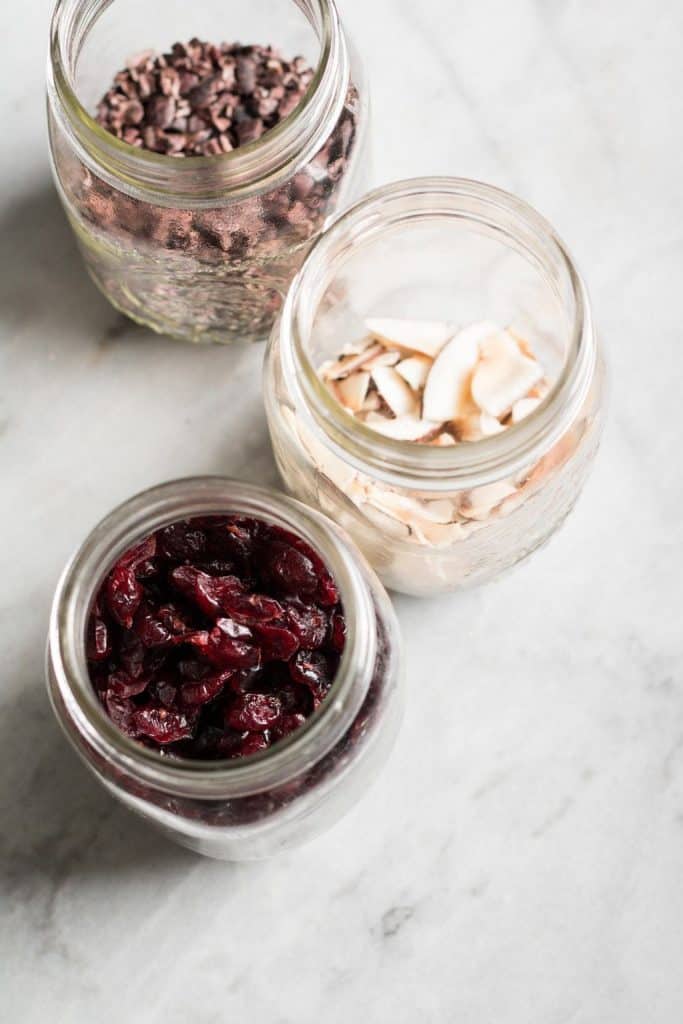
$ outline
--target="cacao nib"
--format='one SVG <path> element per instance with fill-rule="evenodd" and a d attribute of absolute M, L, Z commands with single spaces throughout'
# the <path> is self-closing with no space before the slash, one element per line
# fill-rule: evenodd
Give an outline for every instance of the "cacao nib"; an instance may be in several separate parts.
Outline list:
<path fill-rule="evenodd" d="M 345 642 L 344 616 L 333 579 L 319 556 L 300 537 L 260 521 L 243 517 L 211 516 L 171 524 L 126 552 L 109 572 L 93 604 L 87 627 L 86 650 L 93 686 L 109 717 L 125 735 L 174 757 L 202 759 L 241 758 L 260 752 L 300 728 L 325 698 L 334 678 Z"/>

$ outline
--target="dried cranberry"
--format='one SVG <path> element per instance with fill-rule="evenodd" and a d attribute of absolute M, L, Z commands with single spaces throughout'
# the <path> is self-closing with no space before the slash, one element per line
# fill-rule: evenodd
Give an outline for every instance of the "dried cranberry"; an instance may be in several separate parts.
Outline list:
<path fill-rule="evenodd" d="M 167 558 L 181 562 L 200 559 L 206 551 L 207 545 L 207 538 L 203 530 L 195 528 L 191 522 L 183 521 L 172 525 L 160 531 L 158 537 L 160 550 Z"/>
<path fill-rule="evenodd" d="M 180 697 L 184 706 L 199 706 L 210 702 L 220 695 L 231 676 L 231 671 L 209 675 L 196 682 L 186 682 L 180 688 Z"/>
<path fill-rule="evenodd" d="M 141 608 L 137 613 L 134 624 L 134 630 L 146 648 L 166 647 L 173 644 L 184 637 L 190 630 L 189 624 L 173 605 L 165 605 L 152 612 L 149 608 Z"/>
<path fill-rule="evenodd" d="M 343 653 L 346 641 L 346 623 L 344 617 L 339 613 L 335 613 L 332 617 L 330 623 L 330 636 L 329 640 L 331 648 L 338 654 Z"/>
<path fill-rule="evenodd" d="M 306 721 L 306 716 L 301 713 L 291 713 L 293 714 L 283 715 L 280 722 L 277 730 L 280 737 L 284 737 L 296 731 L 304 725 Z"/>
<path fill-rule="evenodd" d="M 176 587 L 183 595 L 194 603 L 205 615 L 214 615 L 228 611 L 227 602 L 229 596 L 235 597 L 241 593 L 243 586 L 240 580 L 235 576 L 221 577 L 214 577 L 191 566 L 183 566 L 174 570 L 171 574 L 171 580 Z"/>
<path fill-rule="evenodd" d="M 242 741 L 236 753 L 236 756 L 245 757 L 251 756 L 269 748 L 270 744 L 270 739 L 265 733 L 249 733 Z"/>
<path fill-rule="evenodd" d="M 269 622 L 282 616 L 283 608 L 279 602 L 259 594 L 234 594 L 230 595 L 226 594 L 224 602 L 224 610 L 236 620 L 247 625 Z"/>
<path fill-rule="evenodd" d="M 141 676 L 136 679 L 121 671 L 115 671 L 108 676 L 107 683 L 108 690 L 116 697 L 123 698 L 129 698 L 139 695 L 145 691 L 149 683 L 149 678 L 146 676 Z"/>
<path fill-rule="evenodd" d="M 255 693 L 238 696 L 226 712 L 225 724 L 231 728 L 238 730 L 245 730 L 251 732 L 263 732 L 273 727 L 278 721 L 282 712 L 281 704 L 278 698 L 272 695 Z"/>
<path fill-rule="evenodd" d="M 142 600 L 144 592 L 141 585 L 138 581 L 132 568 L 119 563 L 110 574 L 106 582 L 106 593 L 107 605 L 114 619 L 122 626 L 127 629 L 131 628 L 135 614 Z"/>
<path fill-rule="evenodd" d="M 317 649 L 324 644 L 328 630 L 328 621 L 323 611 L 313 605 L 307 605 L 291 601 L 285 607 L 285 619 L 289 628 L 299 641 L 299 645 L 308 649 Z"/>
<path fill-rule="evenodd" d="M 106 623 L 100 618 L 93 614 L 90 619 L 88 625 L 86 645 L 86 655 L 88 660 L 94 662 L 99 662 L 107 659 L 111 649 L 109 641 L 109 632 Z"/>
<path fill-rule="evenodd" d="M 306 686 L 314 696 L 314 700 L 318 703 L 325 697 L 330 687 L 333 677 L 333 669 L 329 658 L 320 652 L 312 651 L 300 651 L 290 663 L 290 672 L 294 681 Z"/>
<path fill-rule="evenodd" d="M 301 727 L 328 693 L 345 639 L 345 623 L 335 584 L 317 553 L 294 534 L 248 517 L 209 516 L 170 525 L 133 547 L 118 560 L 95 599 L 87 627 L 86 648 L 93 686 L 113 722 L 124 734 L 175 758 L 243 758 L 265 749 Z"/>
<path fill-rule="evenodd" d="M 260 646 L 263 661 L 289 661 L 299 648 L 299 641 L 293 631 L 280 625 L 269 623 L 254 627 Z"/>
<path fill-rule="evenodd" d="M 131 700 L 120 698 L 108 692 L 105 697 L 105 708 L 110 718 L 116 727 L 125 735 L 134 739 L 137 735 L 137 731 L 134 719 L 135 706 Z"/>
<path fill-rule="evenodd" d="M 177 712 L 161 707 L 150 706 L 136 709 L 133 716 L 138 735 L 147 737 L 162 746 L 192 737 L 196 724 L 197 718 L 185 712 Z"/>

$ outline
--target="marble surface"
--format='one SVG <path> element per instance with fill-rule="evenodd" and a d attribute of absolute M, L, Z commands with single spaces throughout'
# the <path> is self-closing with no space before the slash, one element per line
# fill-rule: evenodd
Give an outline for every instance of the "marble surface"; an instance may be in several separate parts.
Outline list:
<path fill-rule="evenodd" d="M 208 471 L 274 481 L 259 393 L 260 350 L 192 350 L 148 335 L 123 321 L 88 283 L 52 191 L 46 154 L 42 89 L 47 0 L 23 0 L 22 14 L 3 25 L 4 88 L 0 97 L 5 144 L 0 150 L 0 319 L 0 564 L 0 986 L 3 1021 L 94 1022 L 302 1024 L 356 1020 L 382 1024 L 678 1024 L 683 1018 L 683 688 L 681 612 L 683 501 L 679 427 L 683 361 L 677 306 L 683 269 L 682 8 L 678 1 L 498 0 L 340 0 L 344 15 L 369 61 L 376 108 L 376 181 L 424 173 L 458 173 L 509 187 L 539 207 L 566 237 L 589 283 L 612 371 L 611 417 L 599 463 L 574 516 L 554 542 L 524 567 L 489 588 L 439 602 L 396 600 L 406 639 L 410 692 L 406 724 L 389 767 L 355 811 L 322 839 L 274 862 L 236 867 L 202 860 L 167 843 L 117 806 L 80 767 L 52 721 L 43 686 L 43 642 L 52 590 L 65 559 L 96 519 L 133 491 L 171 476 Z"/>

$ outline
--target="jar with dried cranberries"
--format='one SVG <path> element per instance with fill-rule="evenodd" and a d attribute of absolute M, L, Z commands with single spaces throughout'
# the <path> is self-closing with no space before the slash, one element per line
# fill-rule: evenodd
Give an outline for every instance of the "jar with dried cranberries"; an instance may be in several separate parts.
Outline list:
<path fill-rule="evenodd" d="M 345 534 L 320 514 L 278 494 L 222 478 L 197 478 L 166 484 L 138 495 L 114 511 L 93 531 L 65 570 L 54 600 L 48 644 L 48 687 L 55 714 L 74 747 L 110 793 L 183 845 L 219 859 L 256 859 L 306 840 L 333 822 L 361 795 L 387 755 L 397 731 L 401 709 L 400 641 L 395 613 L 379 581 Z"/>

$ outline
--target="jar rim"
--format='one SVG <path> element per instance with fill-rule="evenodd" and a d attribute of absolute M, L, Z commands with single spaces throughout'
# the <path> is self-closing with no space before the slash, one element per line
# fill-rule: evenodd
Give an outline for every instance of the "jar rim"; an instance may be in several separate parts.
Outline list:
<path fill-rule="evenodd" d="M 298 774 L 304 766 L 316 763 L 340 740 L 359 711 L 370 684 L 377 651 L 377 638 L 370 626 L 375 620 L 371 595 L 363 574 L 364 560 L 347 536 L 321 513 L 273 489 L 259 487 L 228 478 L 207 476 L 175 480 L 143 491 L 119 505 L 92 530 L 66 566 L 56 590 L 51 613 L 48 640 L 48 687 L 55 715 L 73 743 L 57 701 L 58 696 L 82 740 L 109 763 L 160 790 L 178 795 L 204 798 L 248 795 L 284 783 Z M 89 676 L 85 654 L 85 626 L 92 601 L 104 575 L 123 552 L 153 531 L 180 519 L 214 513 L 251 515 L 297 533 L 318 552 L 337 582 L 347 622 L 347 643 L 328 697 L 303 726 L 268 750 L 245 759 L 206 761 L 183 759 L 169 759 L 123 735 L 102 709 Z"/>
<path fill-rule="evenodd" d="M 349 79 L 349 56 L 335 0 L 293 0 L 310 20 L 315 18 L 320 50 L 313 77 L 303 97 L 291 113 L 259 139 L 226 153 L 180 159 L 133 146 L 119 139 L 101 126 L 82 104 L 74 87 L 69 50 L 78 26 L 78 9 L 84 8 L 83 38 L 92 28 L 101 14 L 111 6 L 112 0 L 57 0 L 51 19 L 47 81 L 52 110 L 56 114 L 83 162 L 110 185 L 137 198 L 152 198 L 156 204 L 174 206 L 181 202 L 199 208 L 207 207 L 219 200 L 235 200 L 276 188 L 290 176 L 292 161 L 303 166 L 318 150 L 341 113 L 346 89 L 339 87 Z"/>
<path fill-rule="evenodd" d="M 496 187 L 470 179 L 451 177 L 425 177 L 395 182 L 374 190 L 335 220 L 314 244 L 288 292 L 279 327 L 283 372 L 308 430 L 342 460 L 390 485 L 443 491 L 480 486 L 527 469 L 561 438 L 577 415 L 588 393 L 597 358 L 590 303 L 585 285 L 568 250 L 550 223 L 524 200 Z M 417 445 L 384 437 L 348 413 L 329 392 L 309 358 L 306 344 L 318 303 L 351 245 L 377 237 L 404 220 L 435 219 L 455 216 L 480 221 L 511 237 L 500 221 L 511 216 L 521 232 L 514 240 L 532 253 L 522 234 L 526 233 L 548 258 L 552 257 L 564 275 L 574 304 L 569 343 L 561 372 L 542 403 L 528 417 L 495 436 L 447 447 Z M 464 203 L 479 204 L 476 216 L 458 206 Z"/>

